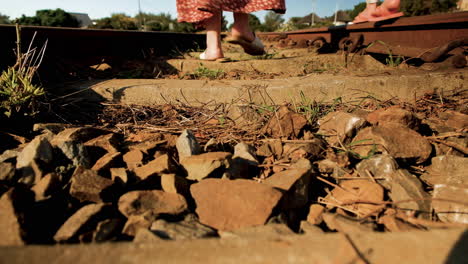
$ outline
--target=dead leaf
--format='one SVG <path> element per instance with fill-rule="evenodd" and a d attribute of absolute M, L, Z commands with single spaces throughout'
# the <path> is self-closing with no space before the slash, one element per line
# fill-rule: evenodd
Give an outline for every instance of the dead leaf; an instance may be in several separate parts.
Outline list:
<path fill-rule="evenodd" d="M 342 208 L 354 213 L 361 217 L 378 214 L 379 212 L 383 210 L 384 206 L 377 204 L 382 202 L 383 202 L 384 194 L 383 187 L 366 179 L 367 180 L 354 180 L 344 181 L 340 186 L 335 188 L 326 198 L 327 201 L 331 201 L 338 205 L 342 205 Z M 328 208 L 333 208 L 333 205 L 328 205 Z M 364 203 L 366 202 L 372 202 L 376 204 Z"/>
<path fill-rule="evenodd" d="M 270 135 L 275 138 L 298 138 L 299 135 L 303 127 L 307 124 L 307 120 L 304 116 L 289 110 L 288 106 L 283 106 L 277 111 L 276 111 L 269 121 L 262 130 L 263 133 Z"/>

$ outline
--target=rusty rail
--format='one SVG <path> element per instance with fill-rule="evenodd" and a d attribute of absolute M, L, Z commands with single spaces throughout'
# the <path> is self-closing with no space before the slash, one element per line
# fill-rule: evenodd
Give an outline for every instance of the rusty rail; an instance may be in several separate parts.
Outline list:
<path fill-rule="evenodd" d="M 120 30 L 107 30 L 64 28 L 41 27 L 29 26 L 22 26 L 21 32 L 22 38 L 22 43 L 27 46 L 30 42 L 35 32 L 37 32 L 35 42 L 40 47 L 48 38 L 48 47 L 46 53 L 46 59 L 51 60 L 59 58 L 73 61 L 86 59 L 100 63 L 103 57 L 118 57 L 123 59 L 141 57 L 147 56 L 149 52 L 154 52 L 156 56 L 167 56 L 178 52 L 182 52 L 192 49 L 204 48 L 206 44 L 204 35 L 200 34 L 191 34 L 163 32 L 124 31 Z M 16 40 L 15 27 L 10 25 L 0 25 L 0 64 L 0 68 L 5 65 L 11 64 L 14 59 L 13 48 L 14 50 Z"/>
<path fill-rule="evenodd" d="M 414 17 L 406 17 L 377 22 L 370 22 L 345 26 L 329 27 L 277 33 L 263 33 L 259 34 L 262 38 L 279 42 L 279 46 L 291 46 L 304 47 L 311 46 L 318 41 L 320 48 L 325 47 L 333 51 L 344 49 L 353 52 L 366 46 L 366 52 L 398 55 L 407 57 L 418 58 L 426 62 L 433 62 L 448 54 L 452 54 L 460 61 L 466 51 L 462 48 L 468 45 L 468 12 L 457 12 L 459 13 L 444 14 Z"/>

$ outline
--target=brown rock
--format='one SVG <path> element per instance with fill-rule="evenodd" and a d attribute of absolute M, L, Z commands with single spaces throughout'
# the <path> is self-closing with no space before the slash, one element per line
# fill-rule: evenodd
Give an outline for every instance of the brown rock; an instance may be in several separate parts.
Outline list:
<path fill-rule="evenodd" d="M 437 215 L 442 221 L 452 223 L 468 224 L 468 207 L 466 204 L 444 201 L 442 200 L 457 201 L 464 202 L 468 201 L 468 185 L 458 185 L 436 184 L 434 187 L 434 194 L 433 192 L 434 201 L 432 202 L 432 206 Z"/>
<path fill-rule="evenodd" d="M 59 175 L 58 175 L 54 173 L 50 173 L 46 175 L 34 186 L 30 189 L 35 193 L 35 197 L 36 201 L 38 201 L 43 200 L 47 198 L 55 192 L 60 189 L 61 185 L 60 179 Z"/>
<path fill-rule="evenodd" d="M 111 152 L 113 153 L 108 153 L 106 154 L 98 160 L 96 162 L 92 168 L 90 169 L 100 173 L 101 173 L 105 170 L 109 170 L 110 168 L 115 166 L 121 159 L 122 155 L 118 152 Z"/>
<path fill-rule="evenodd" d="M 258 156 L 267 157 L 273 156 L 277 158 L 280 158 L 283 154 L 283 145 L 281 140 L 268 140 L 262 145 L 257 149 L 257 153 L 256 153 Z"/>
<path fill-rule="evenodd" d="M 125 168 L 112 168 L 110 169 L 111 177 L 112 181 L 117 183 L 126 184 L 128 181 L 128 177 L 127 172 Z"/>
<path fill-rule="evenodd" d="M 344 112 L 332 112 L 324 117 L 318 121 L 320 127 L 317 133 L 323 135 L 327 141 L 331 145 L 340 145 L 339 142 L 343 144 L 347 144 L 357 132 L 366 125 L 366 120 L 359 116 Z"/>
<path fill-rule="evenodd" d="M 305 221 L 301 221 L 300 226 L 300 232 L 301 234 L 310 235 L 319 235 L 324 233 L 324 232 L 321 228 L 316 225 L 309 223 L 311 222 Z"/>
<path fill-rule="evenodd" d="M 432 158 L 432 164 L 427 169 L 427 173 L 420 177 L 427 183 L 431 185 L 442 184 L 456 185 L 461 184 L 468 185 L 468 158 L 449 155 L 439 156 Z"/>
<path fill-rule="evenodd" d="M 318 168 L 321 173 L 326 173 L 330 174 L 334 172 L 335 168 L 339 168 L 339 165 L 334 161 L 328 159 L 324 159 L 317 162 L 317 164 Z"/>
<path fill-rule="evenodd" d="M 37 132 L 41 132 L 48 131 L 54 134 L 57 134 L 66 129 L 71 127 L 71 125 L 59 123 L 35 123 L 33 127 L 33 131 Z"/>
<path fill-rule="evenodd" d="M 389 154 L 397 159 L 406 159 L 415 160 L 417 164 L 425 161 L 430 157 L 432 150 L 431 144 L 418 133 L 408 128 L 400 126 L 389 126 L 383 126 L 371 127 L 361 130 L 353 140 L 353 151 L 363 157 L 367 156 L 373 152 L 381 152 Z"/>
<path fill-rule="evenodd" d="M 15 162 L 17 157 L 20 153 L 19 149 L 14 149 L 16 150 L 7 150 L 3 152 L 0 156 L 0 162 Z"/>
<path fill-rule="evenodd" d="M 72 161 L 74 166 L 81 166 L 85 168 L 91 168 L 92 163 L 91 160 L 91 155 L 87 151 L 86 147 L 80 142 L 71 140 L 65 137 L 61 137 L 59 133 L 59 135 L 55 136 L 51 142 L 52 145 L 60 150 L 68 159 Z"/>
<path fill-rule="evenodd" d="M 92 139 L 83 144 L 87 147 L 96 147 L 101 148 L 106 151 L 106 152 L 111 153 L 119 152 L 119 146 L 121 142 L 120 136 L 118 134 L 112 133 L 110 134 L 103 135 Z"/>
<path fill-rule="evenodd" d="M 12 181 L 15 175 L 15 168 L 11 163 L 3 162 L 1 163 L 0 164 L 0 181 Z"/>
<path fill-rule="evenodd" d="M 354 219 L 344 216 L 337 214 L 326 213 L 322 216 L 325 222 L 330 230 L 335 230 L 347 234 L 358 234 L 368 232 L 372 232 L 375 230 L 375 226 L 373 222 L 363 223 Z"/>
<path fill-rule="evenodd" d="M 256 176 L 258 165 L 259 163 L 256 157 L 255 153 L 255 149 L 251 146 L 245 143 L 241 142 L 236 145 L 234 149 L 234 154 L 232 157 L 232 162 L 228 173 L 229 173 L 231 179 L 236 178 L 248 178 Z"/>
<path fill-rule="evenodd" d="M 423 213 L 422 216 L 427 219 L 431 215 L 427 212 L 430 212 L 430 203 L 427 199 L 431 197 L 425 192 L 421 182 L 417 177 L 409 173 L 408 171 L 400 169 L 392 175 L 391 185 L 390 189 L 389 196 L 392 200 L 396 202 L 408 200 L 414 200 L 414 201 L 402 203 L 398 203 L 398 207 L 404 209 L 417 211 Z"/>
<path fill-rule="evenodd" d="M 144 156 L 142 151 L 138 149 L 134 149 L 126 153 L 123 157 L 124 162 L 127 164 L 127 168 L 131 170 L 133 170 L 139 167 L 143 164 L 143 160 Z"/>
<path fill-rule="evenodd" d="M 429 210 L 429 203 L 423 199 L 429 198 L 428 197 L 419 179 L 405 170 L 399 169 L 396 161 L 390 155 L 377 155 L 361 162 L 356 166 L 357 170 L 362 177 L 369 177 L 368 172 L 374 177 L 379 179 L 375 180 L 386 189 L 389 190 L 389 195 L 393 201 L 398 201 L 415 199 L 415 202 L 401 203 L 397 205 L 406 209 L 419 211 Z"/>
<path fill-rule="evenodd" d="M 187 179 L 192 180 L 196 180 L 200 181 L 210 176 L 215 171 L 220 170 L 224 170 L 230 167 L 232 154 L 227 152 L 211 152 L 202 154 L 190 156 L 182 160 L 181 164 L 188 173 Z M 222 172 L 219 174 L 222 175 Z"/>
<path fill-rule="evenodd" d="M 167 140 L 165 140 L 166 135 L 163 135 L 159 133 L 143 131 L 139 131 L 138 133 L 134 134 L 131 133 L 126 139 L 126 143 L 128 144 L 128 148 L 131 152 L 131 150 L 139 150 L 147 155 L 161 145 L 167 143 Z"/>
<path fill-rule="evenodd" d="M 314 225 L 320 225 L 323 221 L 323 214 L 325 211 L 325 207 L 322 206 L 318 204 L 313 204 L 310 206 L 309 213 L 306 221 Z"/>
<path fill-rule="evenodd" d="M 134 215 L 142 215 L 149 212 L 153 215 L 156 216 L 163 214 L 177 215 L 187 210 L 187 204 L 185 198 L 179 194 L 169 193 L 157 190 L 151 191 L 132 191 L 120 197 L 118 204 L 120 212 L 127 217 Z"/>
<path fill-rule="evenodd" d="M 188 214 L 183 221 L 175 222 L 168 222 L 162 219 L 157 220 L 152 223 L 150 230 L 154 232 L 160 237 L 166 239 L 178 240 L 197 239 L 216 236 L 217 234 L 215 230 L 200 223 L 198 221 L 194 215 Z"/>
<path fill-rule="evenodd" d="M 53 158 L 52 147 L 48 140 L 42 136 L 38 136 L 29 143 L 27 145 L 20 153 L 17 158 L 16 168 L 20 169 L 21 168 L 30 166 L 34 162 L 50 163 Z"/>
<path fill-rule="evenodd" d="M 114 194 L 110 193 L 110 189 L 114 183 L 112 180 L 104 178 L 98 175 L 96 171 L 84 169 L 83 167 L 78 167 L 75 171 L 71 179 L 70 195 L 77 199 L 81 202 L 91 202 L 100 203 L 100 202 L 112 200 Z"/>
<path fill-rule="evenodd" d="M 395 175 L 398 171 L 398 165 L 396 161 L 389 155 L 381 154 L 383 155 L 376 155 L 362 161 L 356 165 L 356 169 L 361 177 L 369 177 L 369 174 L 374 177 L 379 179 L 376 181 L 388 190 L 391 190 L 392 182 L 394 181 Z"/>
<path fill-rule="evenodd" d="M 0 246 L 21 246 L 25 244 L 24 236 L 25 234 L 23 227 L 24 221 L 24 214 L 33 202 L 34 198 L 32 194 L 28 190 L 21 188 L 13 188 L 2 195 L 0 199 Z"/>
<path fill-rule="evenodd" d="M 29 165 L 18 170 L 16 171 L 19 171 L 15 174 L 18 174 L 20 178 L 19 178 L 18 182 L 19 182 L 28 186 L 33 186 L 31 185 L 37 184 L 44 175 L 43 171 L 36 161 L 32 161 Z"/>
<path fill-rule="evenodd" d="M 116 239 L 120 234 L 122 230 L 124 223 L 125 222 L 121 219 L 117 218 L 112 218 L 114 219 L 107 219 L 100 222 L 97 225 L 95 232 L 93 232 L 93 236 L 92 241 L 96 242 L 100 242 L 116 240 Z"/>
<path fill-rule="evenodd" d="M 311 179 L 311 174 L 309 169 L 290 169 L 280 172 L 276 173 L 265 180 L 264 183 L 276 188 L 284 191 L 287 194 L 283 197 L 282 206 L 283 209 L 297 209 L 302 207 L 309 203 L 309 187 Z"/>
<path fill-rule="evenodd" d="M 282 239 L 288 236 L 294 236 L 295 234 L 287 225 L 283 224 L 266 224 L 268 225 L 255 226 L 251 226 L 231 231 L 223 231 L 219 232 L 220 237 L 224 239 L 230 239 L 234 238 L 249 239 L 273 240 Z"/>
<path fill-rule="evenodd" d="M 147 212 L 146 214 L 140 215 L 133 215 L 129 217 L 123 229 L 122 233 L 133 237 L 140 231 L 138 230 L 149 230 L 151 224 L 156 218 L 155 216 L 150 213 L 152 212 Z"/>
<path fill-rule="evenodd" d="M 393 232 L 405 232 L 409 231 L 418 230 L 416 227 L 396 217 L 401 212 L 396 212 L 396 210 L 394 209 L 387 209 L 385 213 L 382 217 L 379 218 L 378 222 L 379 224 L 383 224 L 388 231 Z"/>
<path fill-rule="evenodd" d="M 233 180 L 235 181 L 216 179 L 207 179 L 191 186 L 191 193 L 196 203 L 197 207 L 196 212 L 200 218 L 200 222 L 219 230 L 225 230 L 229 231 L 245 227 L 260 225 L 264 225 L 279 202 L 283 195 L 281 192 L 267 185 L 248 180 Z"/>
<path fill-rule="evenodd" d="M 178 153 L 179 158 L 179 162 L 182 162 L 184 159 L 193 155 L 197 155 L 201 153 L 201 148 L 199 144 L 192 131 L 190 130 L 184 130 L 180 136 L 178 138 L 176 142 L 176 146 Z"/>
<path fill-rule="evenodd" d="M 304 158 L 309 158 L 313 160 L 317 160 L 323 157 L 323 155 L 326 149 L 326 145 L 324 141 L 320 139 L 314 138 L 315 139 L 308 140 L 307 143 L 289 143 L 285 144 L 284 149 L 284 156 L 287 156 L 293 162 L 299 159 Z"/>
<path fill-rule="evenodd" d="M 189 184 L 185 178 L 178 176 L 174 174 L 164 174 L 162 175 L 161 176 L 161 185 L 163 190 L 168 193 L 177 193 L 182 195 L 186 197 L 189 193 Z"/>
<path fill-rule="evenodd" d="M 413 113 L 403 109 L 397 106 L 393 106 L 386 109 L 380 109 L 375 111 L 371 113 L 367 116 L 367 121 L 375 126 L 380 125 L 384 126 L 390 124 L 395 124 L 410 128 L 411 129 L 417 129 L 421 122 Z"/>
<path fill-rule="evenodd" d="M 290 111 L 287 106 L 282 106 L 273 116 L 265 126 L 262 130 L 262 132 L 270 135 L 275 138 L 297 138 L 303 127 L 307 124 L 307 120 L 304 116 L 294 112 Z"/>
<path fill-rule="evenodd" d="M 141 228 L 137 230 L 133 240 L 133 243 L 135 243 L 149 244 L 156 243 L 160 243 L 165 240 L 163 239 L 158 236 L 153 232 L 147 229 Z"/>
<path fill-rule="evenodd" d="M 468 115 L 458 112 L 450 110 L 447 110 L 447 111 L 439 113 L 439 118 L 443 120 L 444 121 L 446 126 L 451 127 L 457 129 L 464 129 L 468 128 Z"/>
<path fill-rule="evenodd" d="M 112 133 L 109 131 L 92 127 L 79 127 L 77 128 L 68 128 L 60 132 L 54 139 L 60 139 L 60 141 L 76 141 L 82 143 L 86 142 L 92 139 L 102 135 Z"/>
<path fill-rule="evenodd" d="M 96 226 L 96 218 L 102 218 L 105 211 L 109 210 L 110 206 L 106 204 L 90 204 L 83 207 L 70 217 L 62 226 L 57 232 L 54 237 L 54 240 L 58 242 L 63 242 L 77 240 L 78 236 L 86 232 L 92 231 Z"/>
<path fill-rule="evenodd" d="M 159 157 L 145 165 L 141 167 L 135 168 L 134 172 L 136 176 L 139 180 L 144 180 L 152 176 L 163 173 L 170 173 L 176 170 L 176 167 L 173 162 L 169 155 L 166 154 Z"/>

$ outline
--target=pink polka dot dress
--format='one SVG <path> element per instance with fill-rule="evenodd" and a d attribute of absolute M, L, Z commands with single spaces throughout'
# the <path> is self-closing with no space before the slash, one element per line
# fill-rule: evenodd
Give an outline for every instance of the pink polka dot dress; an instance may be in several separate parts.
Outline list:
<path fill-rule="evenodd" d="M 203 24 L 203 21 L 211 17 L 213 11 L 219 10 L 242 13 L 250 13 L 262 10 L 272 10 L 279 13 L 284 13 L 286 9 L 285 0 L 177 0 L 178 22 L 188 22 L 192 23 Z"/>

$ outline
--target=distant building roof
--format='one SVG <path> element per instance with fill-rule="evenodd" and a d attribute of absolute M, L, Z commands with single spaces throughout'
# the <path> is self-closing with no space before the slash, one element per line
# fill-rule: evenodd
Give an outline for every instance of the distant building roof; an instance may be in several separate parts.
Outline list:
<path fill-rule="evenodd" d="M 85 28 L 86 28 L 93 24 L 93 23 L 88 14 L 84 13 L 69 13 L 73 16 L 80 22 L 80 27 Z"/>

